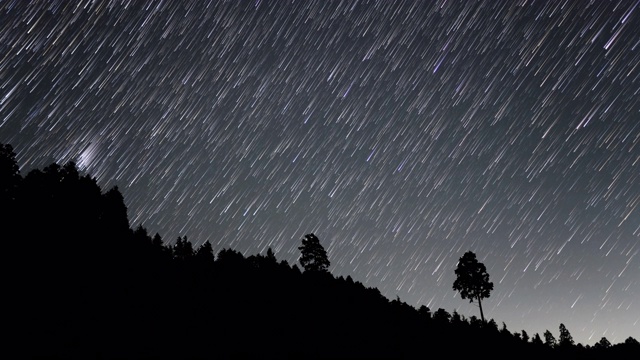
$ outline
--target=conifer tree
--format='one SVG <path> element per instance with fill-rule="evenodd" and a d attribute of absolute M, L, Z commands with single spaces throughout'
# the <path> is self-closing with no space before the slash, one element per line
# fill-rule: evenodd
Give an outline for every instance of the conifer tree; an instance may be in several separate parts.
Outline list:
<path fill-rule="evenodd" d="M 320 243 L 316 235 L 311 233 L 304 236 L 302 240 L 302 245 L 298 248 L 301 252 L 300 263 L 305 270 L 309 272 L 328 272 L 330 264 L 327 254 L 324 248 Z"/>
<path fill-rule="evenodd" d="M 462 299 L 468 299 L 473 303 L 476 299 L 479 306 L 482 323 L 485 322 L 482 306 L 482 299 L 489 297 L 493 287 L 493 283 L 489 281 L 489 275 L 486 271 L 485 265 L 479 262 L 476 257 L 475 253 L 468 251 L 459 260 L 455 273 L 457 277 L 453 285 L 453 289 L 460 292 Z"/>

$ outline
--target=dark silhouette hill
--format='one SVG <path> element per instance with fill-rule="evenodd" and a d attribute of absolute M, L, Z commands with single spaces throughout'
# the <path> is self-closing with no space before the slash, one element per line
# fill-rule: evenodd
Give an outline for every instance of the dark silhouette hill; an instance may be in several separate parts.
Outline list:
<path fill-rule="evenodd" d="M 554 359 L 623 359 L 638 356 L 640 345 L 633 337 L 620 344 L 609 344 L 605 339 L 592 347 L 549 339 L 545 344 L 537 333 L 532 339 L 525 333 L 512 333 L 490 320 L 485 323 L 473 316 L 469 317 L 439 309 L 434 312 L 424 306 L 415 308 L 398 299 L 389 300 L 378 291 L 348 277 L 335 277 L 322 265 L 319 271 L 302 271 L 297 265 L 278 260 L 273 251 L 248 256 L 228 247 L 215 254 L 208 242 L 195 248 L 185 235 L 173 242 L 164 241 L 159 234 L 151 235 L 143 226 L 131 227 L 122 195 L 117 187 L 103 191 L 91 176 L 80 174 L 73 162 L 62 166 L 56 164 L 21 175 L 11 145 L 0 147 L 0 170 L 6 286 L 5 299 L 7 339 L 4 359 L 421 359 L 445 356 L 501 359 L 518 357 Z"/>

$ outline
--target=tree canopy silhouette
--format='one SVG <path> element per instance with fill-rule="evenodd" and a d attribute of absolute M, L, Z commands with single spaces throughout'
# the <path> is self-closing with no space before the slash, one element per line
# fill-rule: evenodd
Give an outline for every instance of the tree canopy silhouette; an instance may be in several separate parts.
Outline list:
<path fill-rule="evenodd" d="M 544 344 L 548 346 L 553 348 L 554 347 L 557 345 L 557 341 L 554 335 L 548 330 L 546 330 L 543 335 L 544 337 Z"/>
<path fill-rule="evenodd" d="M 376 288 L 368 287 L 350 277 L 334 277 L 328 270 L 330 264 L 326 252 L 314 234 L 307 234 L 302 241 L 300 262 L 306 271 L 321 276 L 305 276 L 295 264 L 279 261 L 271 247 L 262 255 L 245 256 L 237 250 L 224 248 L 215 255 L 212 244 L 206 241 L 197 248 L 183 235 L 175 243 L 164 241 L 158 232 L 153 237 L 143 225 L 131 229 L 123 196 L 116 186 L 104 193 L 92 176 L 80 175 L 74 163 L 63 165 L 52 164 L 42 170 L 34 169 L 24 177 L 19 174 L 12 148 L 3 145 L 0 149 L 0 179 L 9 179 L 0 188 L 6 190 L 4 222 L 0 234 L 7 240 L 3 259 L 15 269 L 5 281 L 8 334 L 6 352 L 23 358 L 60 359 L 215 359 L 426 358 L 455 347 L 457 357 L 490 357 L 494 359 L 511 359 L 514 354 L 526 354 L 533 358 L 558 359 L 578 358 L 587 360 L 633 358 L 640 350 L 638 341 L 630 337 L 623 343 L 611 344 L 604 338 L 594 347 L 558 346 L 550 332 L 545 333 L 546 347 L 537 333 L 529 343 L 526 332 L 510 334 L 505 325 L 499 330 L 493 318 L 487 323 L 439 308 L 433 315 L 425 304 L 417 309 L 398 298 L 390 301 Z M 562 324 L 560 342 L 573 341 Z M 311 319 L 314 323 L 300 331 L 300 319 Z"/>
<path fill-rule="evenodd" d="M 16 189 L 21 179 L 20 174 L 19 167 L 16 161 L 15 156 L 16 156 L 11 145 L 0 144 L 0 198 L 3 202 L 13 200 L 15 196 Z"/>
<path fill-rule="evenodd" d="M 302 245 L 298 248 L 301 252 L 300 264 L 301 264 L 305 271 L 314 272 L 328 272 L 330 264 L 327 254 L 324 248 L 320 243 L 318 238 L 315 234 L 311 233 L 304 236 L 302 240 Z"/>
<path fill-rule="evenodd" d="M 469 299 L 471 302 L 478 301 L 482 323 L 485 322 L 482 306 L 482 299 L 489 297 L 493 287 L 493 283 L 489 281 L 489 274 L 487 273 L 485 265 L 478 261 L 475 253 L 468 251 L 459 260 L 458 265 L 455 271 L 457 278 L 454 282 L 453 289 L 460 292 L 462 299 Z"/>
<path fill-rule="evenodd" d="M 559 346 L 566 347 L 575 345 L 575 343 L 572 336 L 569 331 L 563 323 L 562 322 L 559 326 L 559 337 L 558 344 Z"/>

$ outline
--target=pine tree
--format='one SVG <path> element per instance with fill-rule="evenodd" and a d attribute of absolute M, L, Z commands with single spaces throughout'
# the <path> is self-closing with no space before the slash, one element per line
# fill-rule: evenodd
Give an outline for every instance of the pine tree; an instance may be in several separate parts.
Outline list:
<path fill-rule="evenodd" d="M 550 347 L 555 347 L 557 343 L 556 339 L 555 338 L 552 333 L 548 330 L 547 329 L 543 335 L 545 340 L 544 344 Z"/>
<path fill-rule="evenodd" d="M 558 345 L 564 347 L 572 346 L 575 344 L 573 339 L 569 331 L 565 326 L 565 325 L 561 323 L 559 327 L 559 336 Z"/>
<path fill-rule="evenodd" d="M 468 299 L 473 303 L 476 299 L 478 302 L 482 322 L 485 322 L 481 300 L 489 297 L 490 293 L 493 289 L 493 283 L 489 281 L 489 275 L 486 271 L 486 267 L 476 259 L 475 253 L 468 251 L 460 258 L 455 273 L 458 276 L 453 285 L 453 289 L 460 292 L 462 299 Z"/>
<path fill-rule="evenodd" d="M 327 254 L 324 248 L 320 243 L 316 235 L 311 233 L 304 236 L 302 240 L 302 245 L 298 248 L 301 252 L 300 263 L 305 270 L 309 272 L 328 272 L 330 264 Z"/>

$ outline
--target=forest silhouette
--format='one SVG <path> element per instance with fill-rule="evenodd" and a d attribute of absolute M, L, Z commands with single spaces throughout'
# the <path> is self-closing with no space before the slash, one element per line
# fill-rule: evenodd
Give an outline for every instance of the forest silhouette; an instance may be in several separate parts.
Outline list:
<path fill-rule="evenodd" d="M 475 317 L 439 309 L 432 311 L 424 305 L 416 308 L 400 300 L 385 298 L 377 288 L 367 287 L 349 277 L 335 277 L 328 270 L 329 262 L 315 234 L 301 234 L 303 248 L 321 258 L 305 258 L 303 267 L 280 260 L 270 247 L 266 253 L 247 256 L 232 248 L 225 248 L 215 254 L 209 241 L 195 248 L 185 235 L 174 241 L 165 241 L 160 234 L 151 235 L 142 225 L 130 226 L 123 195 L 116 186 L 104 191 L 90 175 L 81 174 L 73 162 L 64 165 L 54 164 L 21 175 L 12 145 L 3 144 L 0 148 L 0 192 L 3 222 L 5 272 L 8 286 L 5 296 L 6 321 L 5 359 L 26 358 L 61 359 L 424 359 L 443 356 L 484 358 L 607 359 L 638 358 L 640 344 L 632 337 L 613 345 L 605 337 L 592 346 L 573 343 L 568 329 L 561 323 L 559 341 L 549 331 L 531 336 L 524 330 L 513 333 L 490 318 L 486 323 Z"/>

